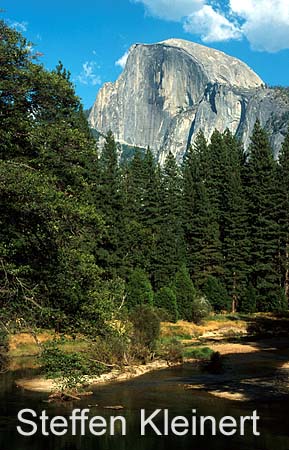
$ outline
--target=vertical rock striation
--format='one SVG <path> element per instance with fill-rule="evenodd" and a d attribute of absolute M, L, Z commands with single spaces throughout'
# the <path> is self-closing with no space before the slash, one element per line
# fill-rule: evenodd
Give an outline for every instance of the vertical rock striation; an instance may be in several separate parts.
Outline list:
<path fill-rule="evenodd" d="M 100 90 L 89 116 L 90 127 L 101 133 L 106 133 L 109 129 L 113 130 L 117 141 L 123 144 L 151 148 L 162 163 L 170 150 L 181 160 L 189 144 L 193 142 L 199 130 L 203 131 L 208 140 L 215 128 L 222 132 L 228 128 L 243 139 L 246 147 L 257 117 L 264 126 L 268 125 L 276 154 L 284 137 L 285 127 L 282 121 L 289 108 L 286 99 L 282 99 L 274 90 L 265 88 L 264 82 L 243 62 L 224 53 L 192 42 L 176 39 L 170 39 L 159 43 L 150 45 L 136 44 L 131 47 L 125 68 L 116 83 L 106 83 Z"/>

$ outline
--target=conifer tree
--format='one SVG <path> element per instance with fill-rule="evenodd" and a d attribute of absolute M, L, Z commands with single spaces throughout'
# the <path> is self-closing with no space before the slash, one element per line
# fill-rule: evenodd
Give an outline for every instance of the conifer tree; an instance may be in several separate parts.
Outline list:
<path fill-rule="evenodd" d="M 153 300 L 154 296 L 151 284 L 147 275 L 142 269 L 138 268 L 132 271 L 129 277 L 127 285 L 127 296 L 126 303 L 128 308 L 131 309 L 139 305 L 153 305 Z"/>
<path fill-rule="evenodd" d="M 176 294 L 176 298 L 178 307 L 179 317 L 184 320 L 193 321 L 193 303 L 197 296 L 197 293 L 189 274 L 187 269 L 183 264 L 177 272 L 175 276 L 174 285 L 174 289 Z"/>
<path fill-rule="evenodd" d="M 206 176 L 202 162 L 207 157 L 206 154 L 208 150 L 203 134 L 199 134 L 193 148 L 189 148 L 183 164 L 183 224 L 185 236 L 186 254 L 187 264 L 192 278 L 197 286 L 201 287 L 209 274 L 217 276 L 221 276 L 223 272 L 222 263 L 221 245 L 219 237 L 219 225 L 217 221 L 214 203 L 211 202 L 210 197 L 206 183 Z"/>
<path fill-rule="evenodd" d="M 284 288 L 288 303 L 289 297 L 289 132 L 285 137 L 279 157 L 279 162 L 277 176 L 278 198 L 278 216 L 280 240 L 280 261 L 281 281 Z"/>
<path fill-rule="evenodd" d="M 226 155 L 227 166 L 225 175 L 223 213 L 223 234 L 222 251 L 224 259 L 225 281 L 227 288 L 232 300 L 232 312 L 236 311 L 239 302 L 246 285 L 247 277 L 249 269 L 248 267 L 249 255 L 249 244 L 245 196 L 241 180 L 242 162 L 243 164 L 242 148 L 239 142 L 238 142 L 227 129 L 223 136 L 223 140 L 226 147 Z"/>
<path fill-rule="evenodd" d="M 278 229 L 276 218 L 276 211 L 274 207 L 274 193 L 276 189 L 276 165 L 274 161 L 272 152 L 266 132 L 262 129 L 259 122 L 257 121 L 254 128 L 249 149 L 249 159 L 246 170 L 246 193 L 248 205 L 248 222 L 250 231 L 251 281 L 257 292 L 257 309 L 261 311 L 278 310 L 280 305 L 280 282 L 278 272 L 278 254 L 279 250 Z"/>
<path fill-rule="evenodd" d="M 171 319 L 174 323 L 178 320 L 179 316 L 176 295 L 175 291 L 170 287 L 163 287 L 158 291 L 157 291 L 154 297 L 154 305 L 159 308 L 166 310 L 169 315 L 170 321 Z"/>
<path fill-rule="evenodd" d="M 123 216 L 124 206 L 124 202 L 120 169 L 118 163 L 118 147 L 110 130 L 106 136 L 104 145 L 100 156 L 99 165 L 99 188 L 96 192 L 96 203 L 104 218 L 106 229 L 105 235 L 103 236 L 102 245 L 97 256 L 99 263 L 107 272 L 111 277 L 117 274 L 122 275 L 123 267 L 123 252 L 124 220 Z"/>
<path fill-rule="evenodd" d="M 181 183 L 180 172 L 173 154 L 169 153 L 162 171 L 161 188 L 161 193 L 160 224 L 158 240 L 158 248 L 156 265 L 154 277 L 155 288 L 159 288 L 168 284 L 175 274 L 184 259 L 184 248 L 183 233 L 181 217 Z"/>

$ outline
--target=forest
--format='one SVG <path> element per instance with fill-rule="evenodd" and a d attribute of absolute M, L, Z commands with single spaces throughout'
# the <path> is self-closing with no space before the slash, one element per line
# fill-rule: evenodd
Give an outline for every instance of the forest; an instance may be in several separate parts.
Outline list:
<path fill-rule="evenodd" d="M 223 134 L 216 130 L 208 143 L 200 132 L 195 143 L 188 148 L 182 164 L 178 164 L 173 154 L 169 153 L 164 164 L 160 167 L 150 149 L 143 151 L 136 149 L 132 157 L 124 162 L 120 157 L 121 149 L 110 130 L 101 145 L 97 142 L 88 127 L 81 103 L 75 92 L 69 73 L 61 63 L 52 71 L 46 70 L 26 38 L 0 21 L 0 194 L 1 198 L 0 231 L 0 320 L 3 337 L 10 328 L 33 327 L 51 328 L 60 333 L 83 333 L 91 337 L 113 340 L 116 333 L 127 337 L 130 323 L 134 328 L 133 338 L 137 344 L 149 345 L 151 331 L 143 331 L 144 323 L 151 324 L 158 319 L 175 322 L 179 319 L 198 322 L 211 312 L 283 312 L 288 310 L 289 282 L 289 134 L 285 138 L 279 157 L 276 162 L 266 131 L 256 122 L 249 149 L 245 152 L 241 143 L 227 129 Z"/>

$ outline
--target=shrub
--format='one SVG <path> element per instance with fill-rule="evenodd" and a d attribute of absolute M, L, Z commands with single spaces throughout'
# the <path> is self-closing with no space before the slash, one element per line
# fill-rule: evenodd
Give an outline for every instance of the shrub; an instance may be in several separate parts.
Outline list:
<path fill-rule="evenodd" d="M 62 391 L 67 389 L 72 390 L 76 390 L 83 386 L 86 382 L 87 376 L 90 374 L 97 375 L 108 369 L 105 366 L 90 359 L 87 356 L 80 353 L 66 353 L 59 348 L 57 341 L 49 341 L 44 344 L 40 357 L 42 368 L 45 374 L 48 378 L 52 378 L 56 380 L 57 388 Z"/>
<path fill-rule="evenodd" d="M 133 332 L 132 341 L 134 345 L 138 344 L 153 350 L 155 347 L 156 342 L 159 337 L 160 333 L 160 320 L 154 308 L 148 305 L 141 305 L 134 308 L 130 315 L 130 319 L 132 323 L 134 328 Z"/>
<path fill-rule="evenodd" d="M 173 363 L 182 362 L 183 360 L 183 348 L 180 342 L 176 339 L 173 339 L 168 342 L 161 345 L 160 350 L 159 348 L 160 356 L 161 356 L 169 363 Z"/>
<path fill-rule="evenodd" d="M 169 320 L 175 323 L 178 319 L 178 308 L 176 296 L 175 292 L 169 287 L 162 287 L 155 295 L 154 299 L 154 303 L 156 307 L 166 310 L 168 312 Z"/>
<path fill-rule="evenodd" d="M 203 319 L 205 319 L 211 313 L 212 309 L 210 302 L 203 296 L 198 296 L 193 300 L 192 307 L 192 320 L 197 324 L 201 323 Z"/>
<path fill-rule="evenodd" d="M 185 349 L 184 354 L 185 357 L 198 359 L 202 360 L 205 359 L 210 359 L 213 353 L 214 353 L 213 350 L 208 347 L 194 347 L 196 348 L 191 348 Z"/>

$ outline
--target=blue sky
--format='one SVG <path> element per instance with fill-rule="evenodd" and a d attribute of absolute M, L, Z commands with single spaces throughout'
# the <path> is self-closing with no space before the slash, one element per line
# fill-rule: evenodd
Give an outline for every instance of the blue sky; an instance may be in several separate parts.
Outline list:
<path fill-rule="evenodd" d="M 121 72 L 124 59 L 117 63 L 133 43 L 140 42 L 149 43 L 161 41 L 172 37 L 186 39 L 216 48 L 241 59 L 254 69 L 268 85 L 289 85 L 289 0 L 86 0 L 82 2 L 71 0 L 51 0 L 44 2 L 33 0 L 0 0 L 0 7 L 6 11 L 1 16 L 12 26 L 23 32 L 26 37 L 35 44 L 35 50 L 44 54 L 40 59 L 47 68 L 53 69 L 60 59 L 70 72 L 78 94 L 82 99 L 86 109 L 93 104 L 98 90 L 104 82 L 115 80 Z"/>

